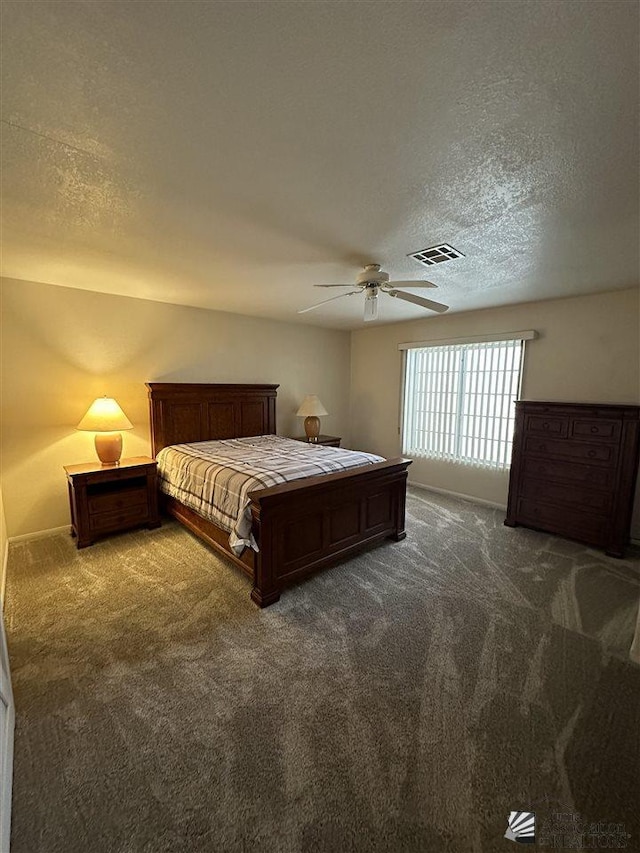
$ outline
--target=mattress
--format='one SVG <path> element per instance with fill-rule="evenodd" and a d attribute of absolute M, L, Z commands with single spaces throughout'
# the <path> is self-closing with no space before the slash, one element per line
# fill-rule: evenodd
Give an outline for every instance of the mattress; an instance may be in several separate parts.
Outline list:
<path fill-rule="evenodd" d="M 160 489 L 229 533 L 229 544 L 238 556 L 247 547 L 259 550 L 251 532 L 250 492 L 300 479 L 339 472 L 384 461 L 383 457 L 362 452 L 310 444 L 272 435 L 174 445 L 163 449 L 157 456 Z"/>

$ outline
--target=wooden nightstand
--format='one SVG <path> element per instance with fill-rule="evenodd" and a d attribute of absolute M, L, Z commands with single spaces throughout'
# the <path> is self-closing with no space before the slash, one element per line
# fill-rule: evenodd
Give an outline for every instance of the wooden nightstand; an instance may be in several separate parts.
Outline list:
<path fill-rule="evenodd" d="M 310 442 L 306 436 L 298 436 L 294 437 L 294 440 L 306 443 L 309 443 L 335 447 L 340 447 L 341 441 L 341 437 L 338 437 L 326 435 L 319 435 L 317 442 Z"/>
<path fill-rule="evenodd" d="M 133 527 L 145 525 L 152 529 L 160 525 L 156 478 L 156 461 L 145 456 L 122 459 L 117 466 L 103 466 L 98 462 L 63 466 L 67 476 L 72 528 L 71 533 L 77 537 L 77 547 L 82 548 L 92 544 L 97 538 Z"/>

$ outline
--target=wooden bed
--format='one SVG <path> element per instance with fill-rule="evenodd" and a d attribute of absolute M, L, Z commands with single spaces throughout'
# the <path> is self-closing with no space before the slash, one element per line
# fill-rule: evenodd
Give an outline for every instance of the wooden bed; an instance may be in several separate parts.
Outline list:
<path fill-rule="evenodd" d="M 406 536 L 404 527 L 407 471 L 410 460 L 397 458 L 344 472 L 303 479 L 250 493 L 254 535 L 259 547 L 258 553 L 248 548 L 239 558 L 230 550 L 227 532 L 171 497 L 161 494 L 162 505 L 166 511 L 246 573 L 253 581 L 251 597 L 258 606 L 265 607 L 277 601 L 285 584 L 349 557 L 362 548 L 385 538 L 400 540 Z M 148 383 L 154 457 L 163 448 L 174 444 L 271 434 L 276 432 L 275 412 L 277 385 Z"/>

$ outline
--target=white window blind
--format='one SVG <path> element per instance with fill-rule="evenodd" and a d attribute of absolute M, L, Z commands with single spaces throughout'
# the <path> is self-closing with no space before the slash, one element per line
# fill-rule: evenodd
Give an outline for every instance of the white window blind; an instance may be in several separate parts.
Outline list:
<path fill-rule="evenodd" d="M 519 339 L 419 347 L 407 347 L 405 371 L 403 435 L 403 452 L 411 456 L 437 458 L 497 469 L 509 467 L 515 415 L 514 401 L 518 399 L 524 343 Z"/>

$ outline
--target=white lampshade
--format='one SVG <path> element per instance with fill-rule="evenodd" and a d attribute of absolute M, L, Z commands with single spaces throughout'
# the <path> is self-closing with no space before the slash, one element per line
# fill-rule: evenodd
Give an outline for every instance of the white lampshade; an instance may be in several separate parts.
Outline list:
<path fill-rule="evenodd" d="M 115 399 L 106 397 L 96 398 L 76 428 L 80 430 L 96 432 L 111 432 L 132 429 L 133 426 Z"/>
<path fill-rule="evenodd" d="M 122 437 L 119 430 L 128 430 L 134 427 L 115 400 L 105 396 L 94 401 L 78 425 L 78 430 L 95 432 L 95 448 L 98 456 L 104 466 L 118 465 L 122 452 Z"/>
<path fill-rule="evenodd" d="M 297 412 L 297 416 L 304 417 L 314 416 L 316 417 L 328 415 L 328 413 L 319 399 L 317 395 L 306 395 Z"/>

